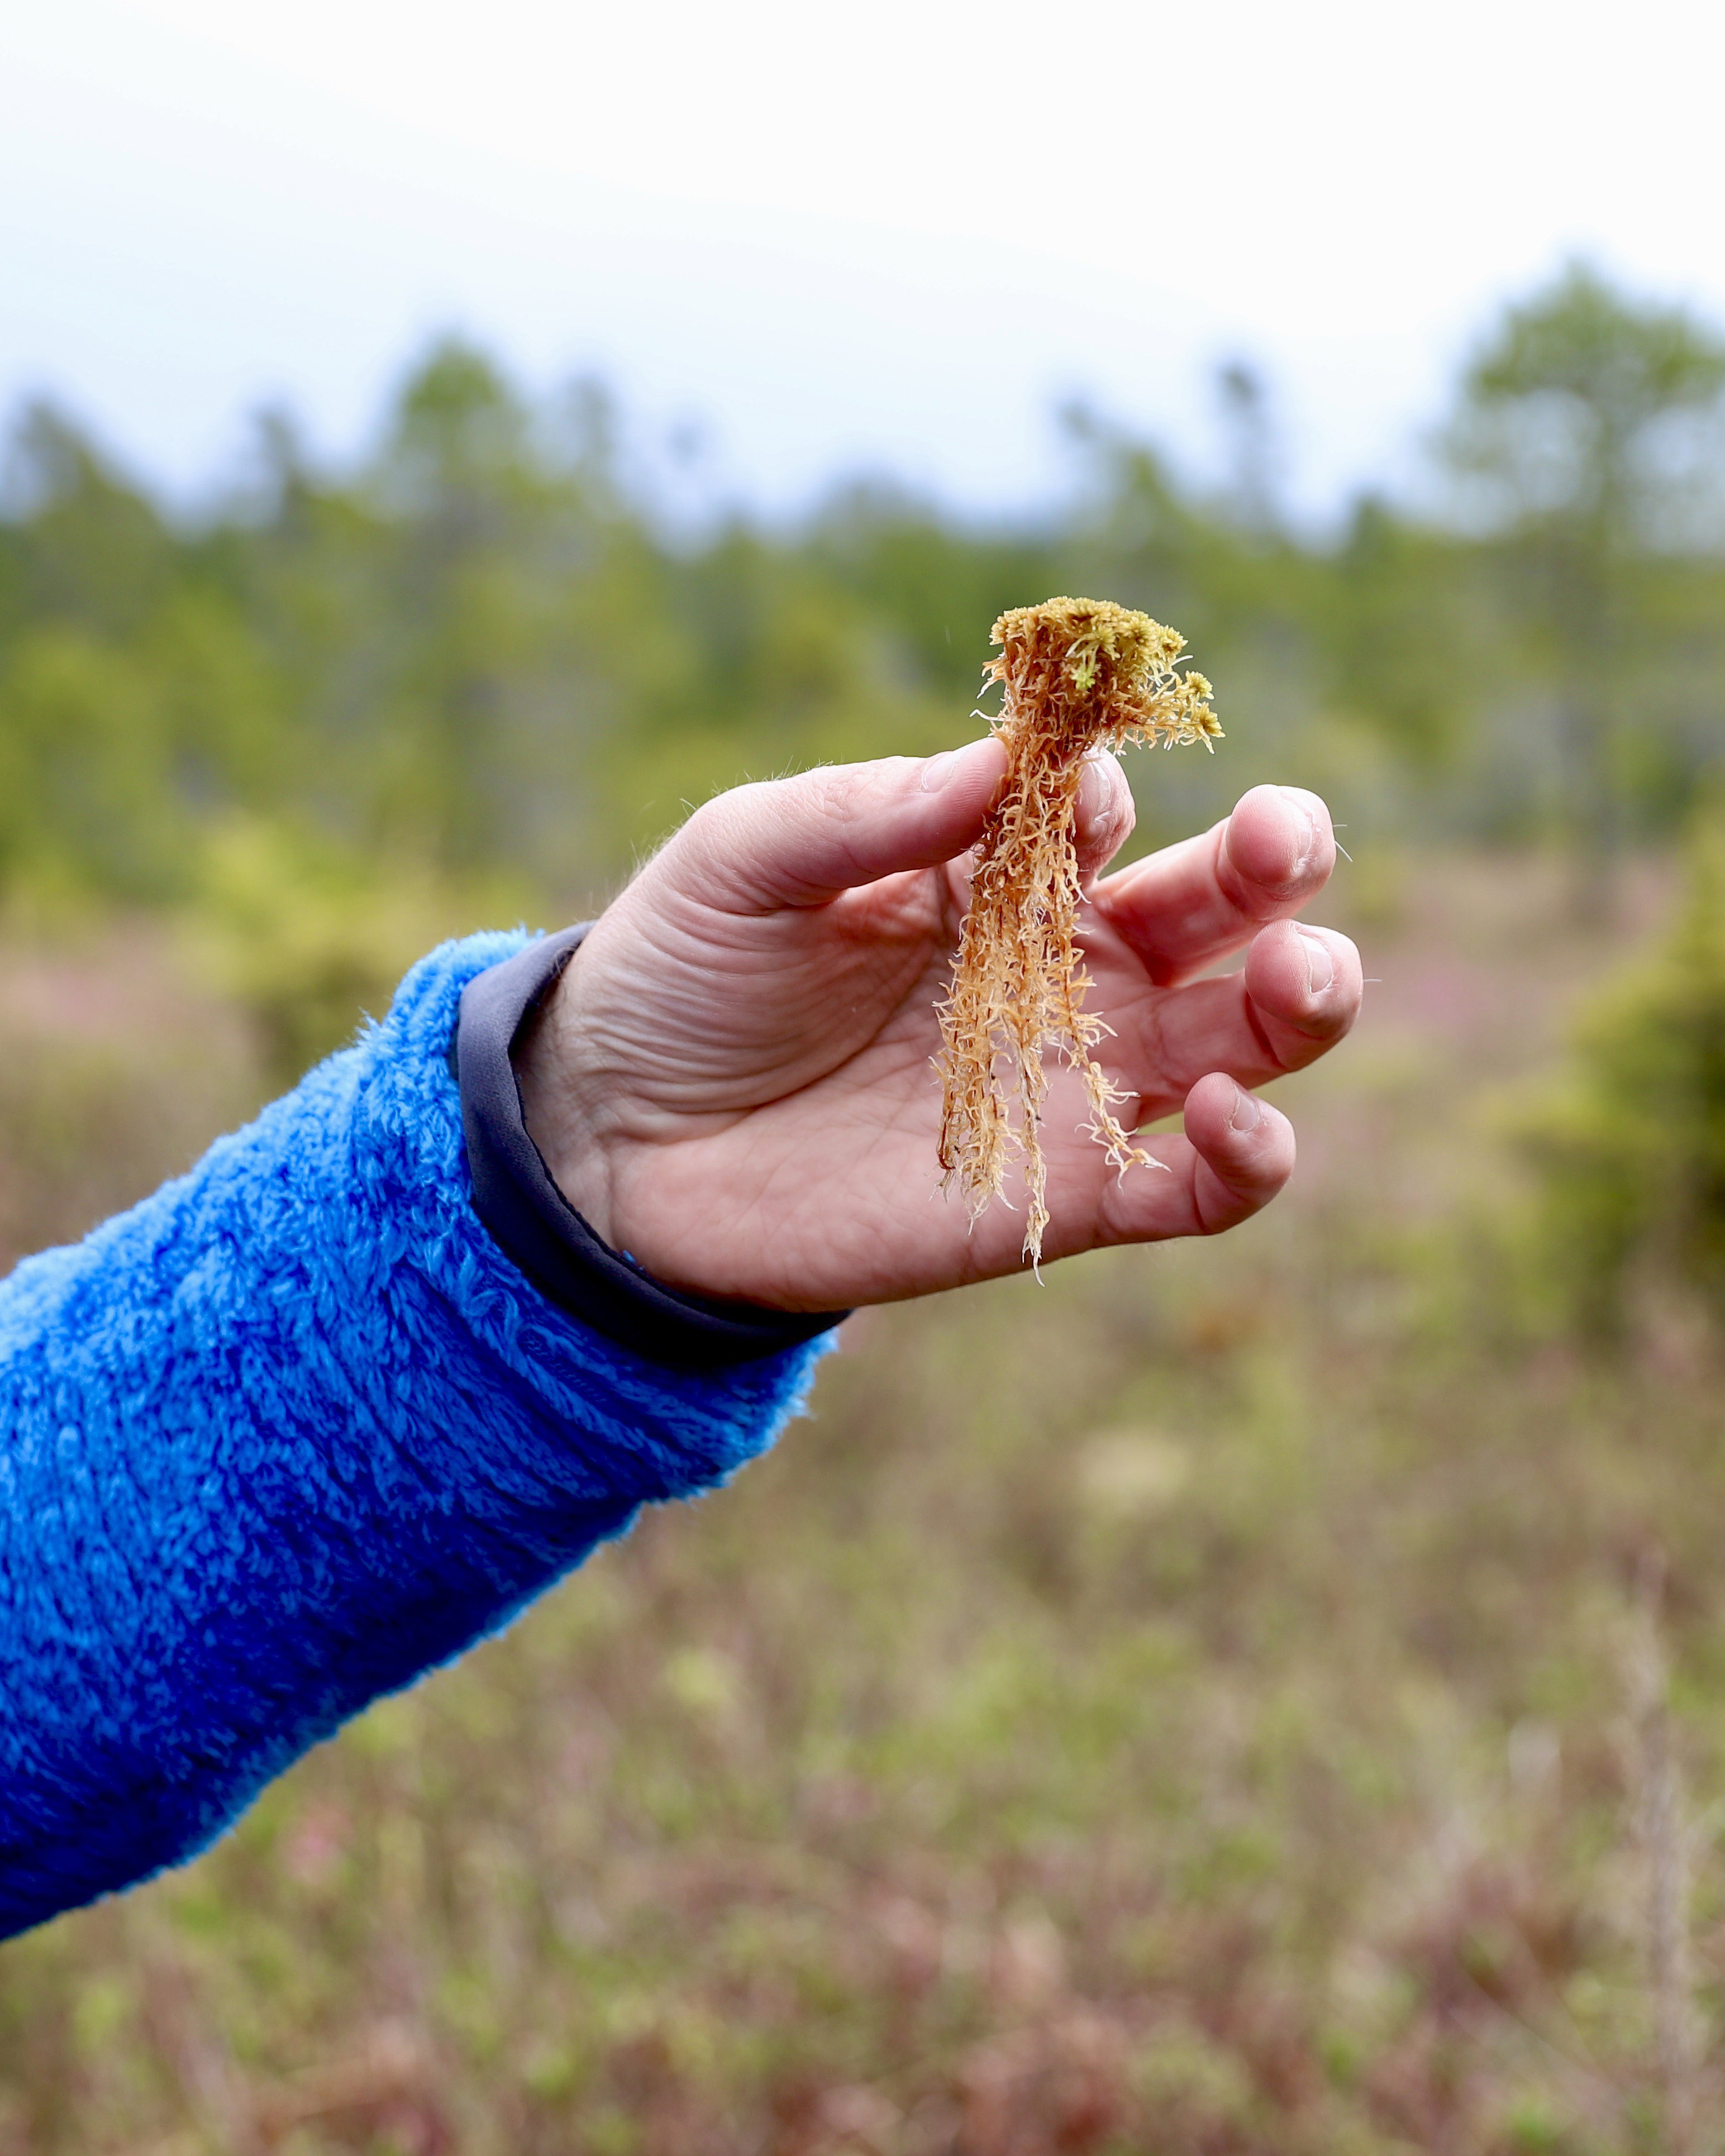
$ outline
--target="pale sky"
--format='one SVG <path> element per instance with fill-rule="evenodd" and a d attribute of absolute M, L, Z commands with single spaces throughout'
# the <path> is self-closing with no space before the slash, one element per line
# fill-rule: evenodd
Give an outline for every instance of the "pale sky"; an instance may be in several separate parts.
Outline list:
<path fill-rule="evenodd" d="M 1077 393 L 1204 470 L 1216 455 L 1213 368 L 1236 354 L 1259 362 L 1276 388 L 1297 500 L 1317 511 L 1363 480 L 1404 478 L 1459 356 L 1497 304 L 1581 249 L 1644 291 L 1690 300 L 1725 321 L 1724 11 L 1658 0 L 1628 10 L 1575 0 L 1452 0 L 1442 8 L 1331 0 L 1029 8 L 1019 0 L 893 0 L 855 12 L 756 0 L 604 8 L 532 0 L 420 1 L 0 0 L 0 403 L 49 389 L 142 470 L 189 492 L 231 466 L 255 405 L 285 398 L 328 454 L 352 452 L 408 356 L 436 329 L 457 326 L 487 342 L 535 389 L 597 367 L 648 434 L 698 417 L 708 428 L 707 487 L 775 507 L 797 503 L 835 472 L 882 469 L 976 508 L 1032 501 L 1058 481 L 1055 403 Z"/>

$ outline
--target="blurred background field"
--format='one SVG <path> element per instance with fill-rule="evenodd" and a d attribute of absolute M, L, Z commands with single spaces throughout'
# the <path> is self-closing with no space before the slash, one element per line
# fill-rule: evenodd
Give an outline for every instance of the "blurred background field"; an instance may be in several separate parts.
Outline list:
<path fill-rule="evenodd" d="M 1323 911 L 1365 947 L 1368 1013 L 1345 1053 L 1281 1089 L 1303 1133 L 1298 1181 L 1267 1217 L 1215 1246 L 1125 1253 L 851 1322 L 809 1421 L 727 1493 L 644 1525 L 475 1656 L 375 1711 L 271 1789 L 229 1839 L 189 1871 L 0 1950 L 0 2148 L 5 2154 L 743 2156 L 1706 2150 L 1725 2138 L 1725 1879 L 1714 1849 L 1725 1794 L 1720 1306 L 1725 1292 L 1725 853 L 1712 801 L 1725 748 L 1725 346 L 1716 326 L 1577 265 L 1487 322 L 1433 442 L 1440 511 L 1364 495 L 1319 532 L 1278 502 L 1264 384 L 1236 366 L 1215 385 L 1235 449 L 1226 485 L 1196 486 L 1157 447 L 1078 408 L 1065 419 L 1071 483 L 1058 511 L 983 519 L 878 481 L 838 486 L 799 516 L 666 520 L 619 449 L 627 418 L 599 391 L 535 401 L 475 344 L 442 340 L 410 369 L 362 460 L 320 465 L 280 413 L 261 423 L 244 485 L 199 516 L 172 512 L 56 408 L 17 416 L 0 533 L 0 1241 L 15 1256 L 136 1198 L 348 1034 L 426 942 L 484 921 L 557 921 L 595 903 L 693 800 L 741 778 L 963 738 L 994 613 L 1063 588 L 1109 594 L 1178 623 L 1219 688 L 1223 750 L 1136 762 L 1145 846 L 1203 824 L 1265 777 L 1323 788 L 1352 853 Z"/>
<path fill-rule="evenodd" d="M 320 1749 L 187 1871 L 0 1948 L 0 2156 L 1694 2156 L 1725 2148 L 1725 270 L 1717 237 L 1719 18 L 1684 0 L 1420 8 L 879 0 L 869 9 L 551 7 L 543 0 L 62 0 L 8 20 L 0 74 L 0 1261 L 69 1236 L 153 1187 L 346 1038 L 429 942 L 485 923 L 556 924 L 596 906 L 692 803 L 737 779 L 966 738 L 994 614 L 1065 589 L 1123 600 L 1178 624 L 1219 689 L 1220 752 L 1136 759 L 1140 850 L 1206 824 L 1260 779 L 1322 789 L 1349 853 L 1319 914 L 1358 936 L 1372 984 L 1356 1038 L 1280 1091 L 1302 1133 L 1300 1175 L 1269 1214 L 1218 1245 L 1120 1254 L 850 1322 L 806 1422 L 727 1492 L 642 1524 L 510 1631 Z"/>

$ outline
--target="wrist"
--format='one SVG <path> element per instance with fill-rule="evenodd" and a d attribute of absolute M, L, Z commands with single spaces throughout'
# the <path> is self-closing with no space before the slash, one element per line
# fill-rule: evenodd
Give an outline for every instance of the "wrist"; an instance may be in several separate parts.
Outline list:
<path fill-rule="evenodd" d="M 552 1306 L 654 1363 L 703 1371 L 750 1363 L 800 1345 L 835 1322 L 835 1313 L 791 1314 L 675 1286 L 650 1269 L 650 1253 L 639 1250 L 610 1199 L 618 1161 L 627 1157 L 625 1111 L 634 1095 L 605 1065 L 601 1032 L 592 1025 L 591 998 L 601 982 L 587 965 L 586 994 L 555 997 L 560 977 L 588 932 L 583 926 L 533 941 L 466 983 L 453 1050 L 473 1211 L 497 1249 Z M 527 1129 L 526 1101 L 532 1101 L 535 1133 Z M 625 991 L 619 1007 L 633 1009 L 634 998 Z"/>
<path fill-rule="evenodd" d="M 583 1069 L 576 978 L 580 971 L 578 953 L 521 1029 L 511 1053 L 526 1130 L 559 1191 L 603 1242 L 617 1249 L 612 1177 L 594 1081 Z"/>

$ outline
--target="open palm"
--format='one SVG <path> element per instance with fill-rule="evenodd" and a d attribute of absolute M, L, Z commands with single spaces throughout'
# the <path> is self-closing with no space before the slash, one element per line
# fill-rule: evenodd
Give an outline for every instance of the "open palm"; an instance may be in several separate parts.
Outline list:
<path fill-rule="evenodd" d="M 565 1194 L 603 1238 L 671 1286 L 784 1309 L 818 1310 L 900 1298 L 1020 1269 L 1023 1212 L 997 1203 L 973 1225 L 956 1194 L 939 1191 L 937 1018 L 967 892 L 966 860 L 1004 773 L 1004 751 L 989 739 L 941 757 L 835 767 L 734 791 L 701 808 L 600 917 L 516 1058 L 530 1129 Z M 1216 1232 L 1260 1209 L 1292 1171 L 1293 1134 L 1284 1116 L 1243 1091 L 1314 1060 L 1349 1029 L 1361 996 L 1358 957 L 1347 937 L 1288 919 L 1325 883 L 1335 857 L 1327 814 L 1314 795 L 1260 787 L 1216 829 L 1091 884 L 1083 942 L 1092 1009 L 1113 1029 L 1098 1058 L 1130 1096 L 1121 1113 L 1128 1128 L 1183 1107 L 1185 1133 L 1145 1142 L 1161 1165 L 1117 1173 L 1087 1133 L 1081 1083 L 1057 1074 L 1042 1125 L 1050 1215 L 1045 1259 L 1105 1245 Z M 1131 830 L 1131 798 L 1117 766 L 1103 758 L 1086 777 L 1078 831 L 1082 865 L 1093 878 Z M 1220 978 L 1195 978 L 1244 946 L 1245 969 Z"/>

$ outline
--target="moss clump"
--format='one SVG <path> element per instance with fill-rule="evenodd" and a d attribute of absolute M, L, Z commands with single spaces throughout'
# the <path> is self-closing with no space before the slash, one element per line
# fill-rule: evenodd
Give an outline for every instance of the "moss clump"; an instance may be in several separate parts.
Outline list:
<path fill-rule="evenodd" d="M 973 1220 L 1002 1190 L 1011 1160 L 1021 1155 L 1027 1201 L 1024 1255 L 1036 1264 L 1048 1216 L 1039 1126 L 1049 1082 L 1044 1051 L 1053 1047 L 1083 1076 L 1090 1100 L 1089 1130 L 1119 1170 L 1148 1160 L 1113 1113 L 1122 1096 L 1090 1053 L 1107 1028 L 1082 1009 L 1089 979 L 1081 971 L 1075 939 L 1081 896 L 1075 835 L 1076 800 L 1084 762 L 1092 752 L 1153 740 L 1167 747 L 1221 737 L 1205 678 L 1178 665 L 1185 641 L 1177 632 L 1115 603 L 1064 597 L 1003 614 L 991 633 L 1001 651 L 986 673 L 1004 688 L 1004 709 L 992 723 L 1009 753 L 1007 780 L 977 850 L 972 893 L 948 996 L 940 1010 L 943 1048 L 937 1063 L 944 1093 L 939 1157 L 948 1183 L 957 1180 Z"/>

